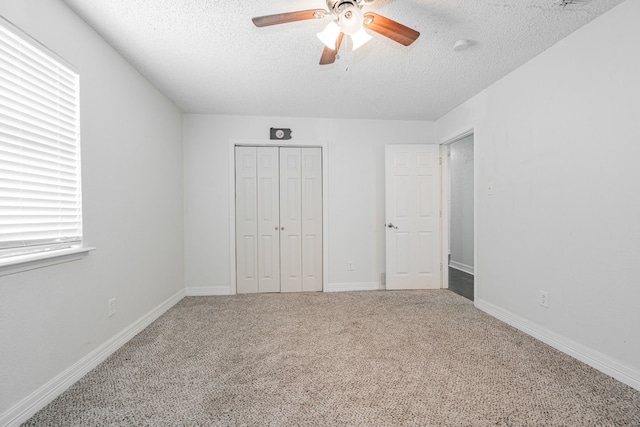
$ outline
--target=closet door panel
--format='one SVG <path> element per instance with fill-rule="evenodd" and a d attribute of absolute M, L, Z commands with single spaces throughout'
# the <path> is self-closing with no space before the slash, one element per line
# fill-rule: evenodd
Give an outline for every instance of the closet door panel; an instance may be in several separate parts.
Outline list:
<path fill-rule="evenodd" d="M 257 151 L 255 147 L 237 147 L 235 152 L 236 162 L 235 168 L 236 178 L 236 273 L 237 293 L 258 293 L 258 257 L 257 248 L 258 244 L 257 215 L 257 180 L 256 159 Z"/>
<path fill-rule="evenodd" d="M 302 291 L 322 291 L 322 190 L 322 157 L 320 148 L 301 148 L 301 160 L 302 168 L 301 172 L 302 186 L 302 222 L 301 226 L 302 236 Z"/>
<path fill-rule="evenodd" d="M 278 147 L 257 147 L 257 202 L 258 208 L 257 212 L 258 220 L 257 226 L 258 232 L 258 292 L 280 292 L 280 261 L 279 186 L 279 162 Z"/>
<path fill-rule="evenodd" d="M 302 250 L 301 227 L 301 199 L 302 195 L 301 182 L 301 148 L 280 147 L 280 224 L 281 272 L 281 292 L 297 292 L 302 291 L 302 261 L 301 254 Z"/>

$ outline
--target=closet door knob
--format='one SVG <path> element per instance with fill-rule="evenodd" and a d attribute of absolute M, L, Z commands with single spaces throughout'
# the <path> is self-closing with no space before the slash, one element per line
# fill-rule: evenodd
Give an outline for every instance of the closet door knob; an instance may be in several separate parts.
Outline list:
<path fill-rule="evenodd" d="M 282 232 L 285 228 L 283 227 L 281 227 Z"/>
<path fill-rule="evenodd" d="M 276 231 L 280 228 L 276 226 L 275 229 Z"/>

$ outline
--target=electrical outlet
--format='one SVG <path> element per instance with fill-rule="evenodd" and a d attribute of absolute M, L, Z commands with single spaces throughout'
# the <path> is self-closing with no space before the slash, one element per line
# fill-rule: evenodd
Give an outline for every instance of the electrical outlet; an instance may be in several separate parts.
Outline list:
<path fill-rule="evenodd" d="M 549 306 L 549 293 L 550 292 L 541 290 L 540 292 L 539 299 L 539 304 L 544 307 L 548 308 Z"/>
<path fill-rule="evenodd" d="M 353 271 L 354 269 L 354 265 L 353 261 L 348 261 L 347 264 L 347 270 L 349 271 Z"/>
<path fill-rule="evenodd" d="M 114 298 L 112 298 L 108 300 L 108 317 L 112 317 L 116 312 L 116 299 Z"/>

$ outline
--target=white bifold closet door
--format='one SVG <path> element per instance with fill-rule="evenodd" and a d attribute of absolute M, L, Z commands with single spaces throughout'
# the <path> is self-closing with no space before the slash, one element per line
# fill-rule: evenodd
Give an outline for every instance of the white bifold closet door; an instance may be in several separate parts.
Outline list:
<path fill-rule="evenodd" d="M 266 147 L 236 147 L 236 276 L 238 293 L 322 291 L 322 177 L 321 148 Z"/>

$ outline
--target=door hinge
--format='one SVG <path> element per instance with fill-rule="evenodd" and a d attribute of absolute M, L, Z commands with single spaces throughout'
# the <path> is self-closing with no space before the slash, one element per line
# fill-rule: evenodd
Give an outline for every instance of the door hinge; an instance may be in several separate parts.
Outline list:
<path fill-rule="evenodd" d="M 442 210 L 440 210 L 439 213 L 440 218 L 442 218 Z"/>
<path fill-rule="evenodd" d="M 441 261 L 440 266 L 440 270 L 442 273 L 443 269 L 443 264 Z"/>
<path fill-rule="evenodd" d="M 439 164 L 441 167 L 442 163 L 442 157 L 439 157 Z"/>

